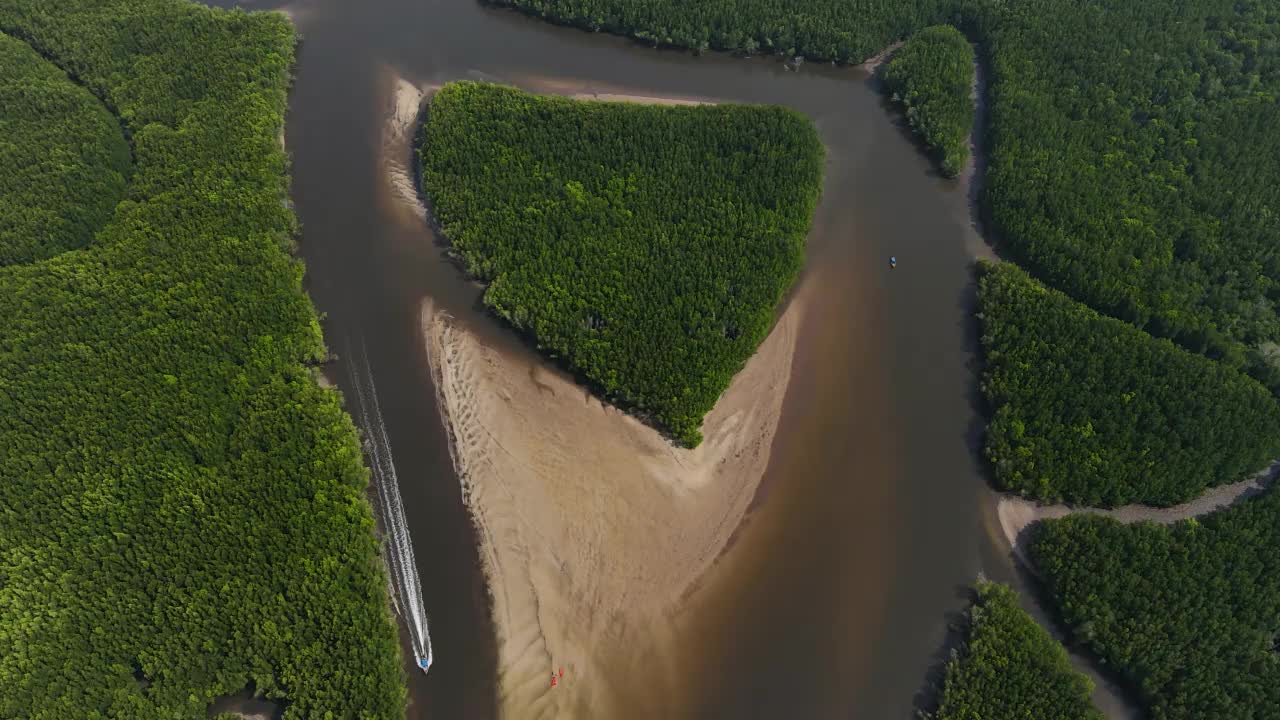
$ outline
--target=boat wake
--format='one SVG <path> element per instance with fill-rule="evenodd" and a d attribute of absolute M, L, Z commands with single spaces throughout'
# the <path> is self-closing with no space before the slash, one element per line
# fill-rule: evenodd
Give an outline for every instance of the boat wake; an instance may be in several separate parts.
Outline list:
<path fill-rule="evenodd" d="M 378 498 L 378 508 L 384 532 L 383 554 L 389 573 L 390 593 L 397 610 L 409 629 L 417 666 L 426 673 L 434 660 L 420 583 L 390 445 L 381 413 L 375 384 L 364 343 L 361 338 L 358 354 L 352 354 L 349 339 L 346 345 L 346 357 L 356 397 L 361 425 L 364 433 L 364 445 L 372 473 L 372 479 Z"/>

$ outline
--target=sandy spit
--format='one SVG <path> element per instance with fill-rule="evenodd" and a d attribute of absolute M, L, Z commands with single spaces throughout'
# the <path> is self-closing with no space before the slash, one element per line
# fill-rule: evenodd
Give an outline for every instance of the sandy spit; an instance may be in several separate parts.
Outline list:
<path fill-rule="evenodd" d="M 602 667 L 619 649 L 649 642 L 657 629 L 669 626 L 685 590 L 710 567 L 744 517 L 767 463 L 786 391 L 804 299 L 800 290 L 767 338 L 705 420 L 705 442 L 695 450 L 677 449 L 651 428 L 612 407 L 535 356 L 509 357 L 490 347 L 427 301 L 422 308 L 422 329 L 463 492 L 478 529 L 498 637 L 500 706 L 505 717 L 534 718 L 611 717 L 610 681 Z"/>
<path fill-rule="evenodd" d="M 1028 568 L 1032 567 L 1026 555 L 1026 529 L 1038 520 L 1064 517 L 1073 513 L 1090 513 L 1112 518 L 1122 523 L 1151 522 L 1170 524 L 1208 514 L 1258 494 L 1265 490 L 1280 473 L 1280 462 L 1276 462 L 1266 469 L 1244 480 L 1210 489 L 1196 499 L 1180 505 L 1164 508 L 1133 504 L 1107 510 L 1074 507 L 1066 505 L 1038 505 L 1033 501 L 1006 495 L 997 496 L 996 511 L 1000 528 L 1016 555 Z"/>

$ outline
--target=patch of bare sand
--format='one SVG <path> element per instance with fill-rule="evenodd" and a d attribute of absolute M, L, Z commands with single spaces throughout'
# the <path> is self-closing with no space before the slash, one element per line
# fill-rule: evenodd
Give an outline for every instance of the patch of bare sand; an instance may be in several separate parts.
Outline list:
<path fill-rule="evenodd" d="M 419 118 L 425 105 L 439 85 L 415 85 L 397 74 L 389 67 L 384 67 L 381 74 L 384 87 L 382 95 L 385 103 L 380 158 L 383 170 L 382 174 L 388 183 L 391 191 L 390 196 L 398 210 L 425 220 L 425 211 L 419 199 L 415 178 L 413 138 Z"/>
<path fill-rule="evenodd" d="M 655 96 L 633 93 L 624 87 L 566 78 L 537 75 L 519 75 L 513 79 L 519 86 L 538 93 L 562 95 L 578 99 L 617 102 L 628 102 L 657 105 L 693 105 L 716 104 L 718 101 L 706 96 Z"/>
<path fill-rule="evenodd" d="M 1280 472 L 1280 461 L 1263 471 L 1241 481 L 1212 488 L 1192 501 L 1172 507 L 1164 508 L 1133 504 L 1111 509 L 1078 508 L 1063 504 L 1051 505 L 1038 505 L 1034 501 L 1007 495 L 998 495 L 995 506 L 999 527 L 1016 555 L 1027 567 L 1031 567 L 1026 552 L 1027 527 L 1039 520 L 1063 517 L 1075 513 L 1090 513 L 1112 518 L 1122 523 L 1151 522 L 1169 524 L 1208 514 L 1260 493 L 1266 489 Z"/>
<path fill-rule="evenodd" d="M 684 591 L 712 565 L 745 515 L 766 465 L 786 392 L 804 299 L 800 288 L 771 333 L 706 418 L 703 444 L 694 450 L 677 449 L 652 428 L 602 402 L 570 378 L 530 354 L 512 358 L 493 349 L 427 302 L 422 309 L 422 328 L 463 494 L 477 526 L 498 637 L 500 706 L 506 718 L 592 718 L 616 716 L 607 660 L 630 648 L 651 645 L 655 635 L 667 633 Z"/>
<path fill-rule="evenodd" d="M 693 99 L 659 97 L 613 93 L 585 92 L 578 92 L 571 96 L 576 99 L 592 100 L 614 102 L 627 102 L 658 105 L 698 105 L 713 104 L 708 101 Z"/>
<path fill-rule="evenodd" d="M 874 74 L 879 67 L 885 62 L 900 48 L 905 44 L 905 41 L 899 40 L 887 46 L 879 52 L 867 59 L 856 67 L 870 74 Z"/>
<path fill-rule="evenodd" d="M 301 0 L 289 5 L 272 8 L 261 8 L 255 7 L 262 4 L 271 4 L 263 0 L 242 0 L 239 4 L 244 10 L 254 12 L 261 12 L 278 13 L 285 16 L 292 25 L 296 27 L 311 15 L 308 6 L 308 0 Z"/>

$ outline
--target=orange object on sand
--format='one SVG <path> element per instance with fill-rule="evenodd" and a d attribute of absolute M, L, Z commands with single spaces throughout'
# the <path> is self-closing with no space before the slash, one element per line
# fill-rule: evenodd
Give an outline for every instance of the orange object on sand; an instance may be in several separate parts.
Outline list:
<path fill-rule="evenodd" d="M 564 674 L 564 672 L 563 668 L 560 668 L 559 671 L 559 677 L 563 678 Z"/>
<path fill-rule="evenodd" d="M 551 687 L 556 687 L 557 681 L 557 677 L 553 674 L 551 678 Z"/>

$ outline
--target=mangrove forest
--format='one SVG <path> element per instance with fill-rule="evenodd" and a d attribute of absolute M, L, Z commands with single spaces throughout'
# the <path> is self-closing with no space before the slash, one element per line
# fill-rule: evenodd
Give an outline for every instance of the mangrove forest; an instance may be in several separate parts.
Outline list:
<path fill-rule="evenodd" d="M 1006 585 L 980 580 L 973 591 L 975 596 L 964 621 L 963 638 L 946 667 L 939 707 L 925 720 L 1103 720 L 1103 716 L 1090 704 L 1093 682 L 1072 668 L 1065 650 L 1019 606 L 1017 594 Z"/>
<path fill-rule="evenodd" d="M 290 186 L 280 140 L 296 36 L 284 15 L 216 10 L 176 0 L 100 0 L 56 3 L 10 0 L 0 10 L 0 258 L 0 607 L 0 716 L 58 720 L 69 718 L 205 718 L 214 699 L 250 688 L 281 704 L 285 717 L 395 718 L 404 715 L 405 684 L 357 434 L 336 393 L 318 386 L 313 365 L 327 356 L 315 311 L 302 289 L 302 265 L 290 255 L 297 221 L 283 201 Z"/>

